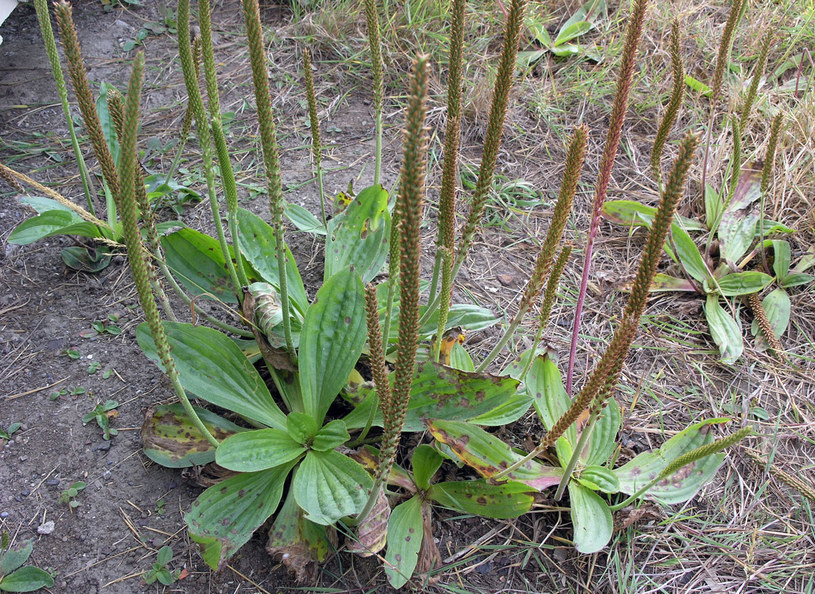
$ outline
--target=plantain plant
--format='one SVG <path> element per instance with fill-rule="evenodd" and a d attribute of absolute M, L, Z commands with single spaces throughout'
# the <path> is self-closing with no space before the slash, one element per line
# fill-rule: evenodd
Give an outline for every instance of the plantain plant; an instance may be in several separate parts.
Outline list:
<path fill-rule="evenodd" d="M 354 553 L 373 556 L 386 546 L 385 567 L 391 585 L 403 586 L 415 572 L 426 573 L 440 563 L 432 541 L 432 505 L 493 518 L 517 517 L 531 508 L 534 492 L 557 486 L 556 499 L 568 490 L 577 550 L 595 552 L 609 543 L 612 511 L 648 495 L 667 503 L 686 500 L 711 478 L 723 459 L 721 451 L 749 434 L 747 427 L 715 442 L 712 428 L 726 420 L 714 419 L 695 424 L 667 441 L 658 452 L 645 453 L 615 469 L 619 410 L 612 394 L 636 332 L 698 141 L 688 134 L 662 191 L 632 293 L 605 354 L 573 400 L 563 386 L 554 360 L 537 350 L 572 246 L 563 239 L 585 154 L 588 130 L 578 126 L 569 143 L 564 178 L 548 231 L 518 307 L 494 350 L 476 364 L 459 342 L 457 327 L 475 330 L 499 321 L 487 309 L 450 304 L 453 282 L 475 239 L 493 180 L 515 68 L 526 1 L 513 0 L 509 6 L 481 164 L 463 229 L 456 243 L 455 216 L 464 0 L 452 0 L 450 118 L 447 130 L 435 268 L 423 306 L 419 239 L 423 218 L 428 145 L 425 123 L 428 57 L 414 60 L 407 102 L 400 182 L 395 201 L 378 182 L 351 198 L 346 208 L 323 222 L 312 215 L 311 228 L 325 231 L 325 279 L 310 301 L 285 236 L 284 215 L 308 218 L 285 205 L 280 177 L 280 163 L 257 0 L 243 0 L 272 225 L 239 206 L 220 110 L 208 0 L 198 1 L 198 21 L 207 102 L 203 100 L 190 32 L 190 1 L 179 0 L 177 26 L 180 58 L 196 133 L 200 146 L 216 238 L 187 228 L 159 237 L 144 200 L 136 147 L 144 56 L 138 53 L 121 111 L 120 152 L 110 190 L 121 219 L 130 265 L 146 320 L 136 331 L 141 349 L 167 374 L 180 403 L 155 407 L 142 428 L 144 451 L 154 461 L 169 467 L 209 466 L 214 477 L 184 519 L 208 566 L 219 569 L 271 518 L 267 549 L 305 580 L 311 563 L 325 559 L 337 546 L 339 528 L 350 536 Z M 231 306 L 243 329 L 212 318 L 218 329 L 174 320 L 170 304 L 160 296 L 165 281 L 190 303 L 204 294 Z M 616 106 L 600 186 L 607 185 L 620 132 L 646 0 L 637 0 L 629 27 Z M 547 431 L 533 451 L 522 454 L 484 429 L 512 424 L 533 408 Z M 486 372 L 542 297 L 534 348 L 498 375 Z M 469 467 L 482 478 L 437 483 L 432 480 L 446 459 Z M 429 434 L 412 455 L 410 473 L 396 465 L 403 433 Z M 367 14 L 374 63 L 378 63 L 377 15 Z M 213 411 L 191 404 L 190 394 L 216 407 Z M 225 198 L 227 228 L 223 228 L 219 189 Z M 389 278 L 376 285 L 390 256 Z M 315 166 L 319 166 L 319 136 L 314 135 Z M 599 494 L 628 496 L 608 502 Z M 168 318 L 162 321 L 156 297 Z M 537 461 L 548 455 L 555 465 Z"/>

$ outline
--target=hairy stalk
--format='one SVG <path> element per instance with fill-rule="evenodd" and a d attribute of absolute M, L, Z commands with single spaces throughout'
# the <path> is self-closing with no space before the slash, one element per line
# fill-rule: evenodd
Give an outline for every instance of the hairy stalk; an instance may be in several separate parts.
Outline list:
<path fill-rule="evenodd" d="M 771 125 L 767 151 L 765 157 L 760 185 L 761 196 L 760 201 L 759 228 L 759 245 L 761 246 L 762 262 L 765 271 L 769 271 L 766 259 L 766 251 L 764 248 L 764 226 L 766 197 L 772 178 L 772 174 L 775 160 L 778 141 L 782 126 L 783 118 L 782 114 L 778 114 L 774 119 Z"/>
<path fill-rule="evenodd" d="M 375 144 L 375 158 L 374 185 L 380 184 L 382 156 L 383 116 L 384 91 L 383 62 L 381 51 L 381 43 L 380 26 L 376 0 L 365 0 L 365 10 L 369 44 L 371 54 L 373 85 L 373 104 L 375 119 Z"/>
<path fill-rule="evenodd" d="M 662 191 L 662 180 L 661 157 L 670 132 L 676 120 L 683 100 L 685 86 L 683 65 L 680 48 L 679 22 L 675 19 L 672 24 L 670 43 L 670 53 L 673 85 L 669 101 L 657 131 L 651 155 L 651 164 L 652 172 L 660 192 Z"/>
<path fill-rule="evenodd" d="M 740 133 L 743 134 L 751 110 L 756 98 L 759 85 L 763 75 L 767 60 L 768 52 L 774 36 L 772 31 L 768 31 L 765 36 L 759 54 L 752 76 L 751 83 L 740 114 L 739 123 Z"/>
<path fill-rule="evenodd" d="M 553 267 L 548 279 L 538 320 L 536 332 L 530 352 L 531 353 L 525 365 L 520 377 L 523 382 L 536 356 L 537 350 L 541 340 L 543 332 L 547 325 L 555 301 L 560 279 L 570 256 L 573 248 L 572 244 L 567 244 L 562 249 Z"/>
<path fill-rule="evenodd" d="M 72 9 L 69 3 L 62 1 L 55 4 L 56 16 L 65 53 L 68 64 L 68 69 L 83 120 L 106 183 L 114 197 L 119 193 L 119 179 L 116 166 L 104 136 L 85 68 L 78 37 L 72 18 Z"/>
<path fill-rule="evenodd" d="M 99 227 L 105 229 L 110 235 L 114 232 L 112 227 L 83 208 L 55 191 L 37 182 L 31 178 L 0 163 L 0 170 L 4 179 L 17 180 L 33 188 L 44 195 L 71 209 L 85 220 Z M 108 243 L 112 245 L 120 245 L 110 240 Z"/>
<path fill-rule="evenodd" d="M 426 172 L 427 131 L 425 125 L 427 82 L 427 56 L 419 56 L 414 61 L 412 70 L 404 136 L 403 159 L 400 175 L 401 179 L 396 205 L 399 220 L 400 270 L 400 304 L 398 349 L 394 372 L 394 386 L 386 406 L 387 410 L 382 446 L 376 480 L 379 484 L 388 476 L 394 462 L 410 397 L 410 391 L 413 379 L 418 340 L 420 260 L 420 233 Z"/>
<path fill-rule="evenodd" d="M 212 140 L 210 132 L 210 127 L 199 86 L 197 74 L 193 56 L 190 34 L 190 0 L 179 0 L 177 7 L 177 25 L 179 56 L 182 67 L 189 102 L 195 117 L 197 134 L 201 150 L 209 203 L 216 233 L 234 290 L 239 299 L 242 299 L 241 285 L 236 272 L 225 236 L 220 214 L 220 209 L 215 189 L 214 163 L 212 153 Z"/>
<path fill-rule="evenodd" d="M 571 394 L 579 330 L 587 287 L 595 238 L 599 230 L 602 206 L 605 201 L 613 167 L 621 136 L 630 91 L 632 87 L 635 62 L 649 0 L 637 0 L 630 17 L 623 49 L 622 58 L 605 146 L 600 164 L 600 168 L 593 205 L 592 217 L 585 251 L 581 282 L 577 301 L 567 369 L 566 390 Z"/>
<path fill-rule="evenodd" d="M 583 412 L 590 409 L 595 420 L 616 385 L 625 359 L 636 334 L 640 318 L 646 306 L 649 291 L 676 209 L 681 198 L 699 138 L 690 134 L 683 139 L 650 230 L 628 301 L 620 324 L 614 334 L 608 347 L 586 383 L 567 410 L 544 437 L 539 445 L 526 456 L 494 477 L 500 478 L 547 449 L 574 423 Z M 570 477 L 565 473 L 561 484 L 564 489 Z M 579 453 L 580 449 L 575 449 L 573 457 Z M 584 431 L 591 430 L 591 426 L 587 425 Z M 568 464 L 573 468 L 575 459 Z"/>
<path fill-rule="evenodd" d="M 389 240 L 389 273 L 385 314 L 383 332 L 383 341 L 386 354 L 389 350 L 390 333 L 393 309 L 396 291 L 399 283 L 399 272 L 397 264 L 399 260 L 399 248 L 400 244 L 399 235 L 399 213 L 396 209 L 392 215 L 391 228 L 391 232 Z"/>
<path fill-rule="evenodd" d="M 287 264 L 283 222 L 284 206 L 280 169 L 280 161 L 271 99 L 258 0 L 242 0 L 243 8 L 246 25 L 259 125 L 271 212 L 276 243 L 276 252 L 278 267 L 281 303 L 284 314 L 283 319 L 284 332 L 287 350 L 293 361 L 297 360 L 292 340 L 289 299 L 287 283 Z"/>
<path fill-rule="evenodd" d="M 753 450 L 745 448 L 745 451 L 754 463 L 785 484 L 793 489 L 813 503 L 815 503 L 815 488 L 798 477 L 787 473 L 765 459 L 757 452 Z"/>
<path fill-rule="evenodd" d="M 128 259 L 141 304 L 158 352 L 160 360 L 185 411 L 201 433 L 212 445 L 217 446 L 218 442 L 207 429 L 194 410 L 180 382 L 154 296 L 150 287 L 146 252 L 138 225 L 136 197 L 137 138 L 140 94 L 144 65 L 143 53 L 139 52 L 134 63 L 125 104 L 124 131 L 121 149 L 120 164 L 120 178 L 117 187 L 121 189 L 120 193 L 114 195 L 122 218 L 123 230 L 128 247 Z"/>
<path fill-rule="evenodd" d="M 768 318 L 760 297 L 758 293 L 748 294 L 748 302 L 751 309 L 761 331 L 768 343 L 774 355 L 781 361 L 785 361 L 785 357 L 783 353 L 783 347 L 778 339 L 775 335 L 771 323 Z"/>
<path fill-rule="evenodd" d="M 213 117 L 212 122 L 212 131 L 215 142 L 227 205 L 228 223 L 230 235 L 233 243 L 233 250 L 238 281 L 241 287 L 249 286 L 249 282 L 244 267 L 239 244 L 237 222 L 238 200 L 237 189 L 220 117 Z"/>
<path fill-rule="evenodd" d="M 179 143 L 177 151 L 169 170 L 165 178 L 165 184 L 168 184 L 178 167 L 185 148 L 188 137 L 191 129 L 194 113 L 190 102 L 188 101 L 185 111 Z M 194 70 L 194 77 L 196 81 L 200 78 L 201 59 L 201 44 L 200 37 L 196 36 L 193 41 L 192 55 Z"/>
<path fill-rule="evenodd" d="M 440 355 L 441 339 L 448 320 L 452 287 L 452 272 L 455 253 L 455 218 L 456 186 L 460 137 L 462 66 L 464 27 L 465 0 L 453 0 L 451 8 L 452 15 L 451 22 L 447 107 L 447 121 L 445 135 L 441 190 L 440 194 L 437 244 L 438 248 L 434 270 L 433 278 L 437 278 L 439 269 L 441 270 L 441 281 L 438 324 L 434 352 L 434 359 L 437 363 Z M 435 286 L 431 286 L 430 295 L 431 301 L 435 296 Z"/>
<path fill-rule="evenodd" d="M 621 502 L 610 507 L 611 511 L 616 512 L 626 507 L 642 496 L 655 485 L 671 476 L 684 467 L 709 456 L 720 452 L 738 443 L 749 436 L 754 434 L 752 427 L 745 427 L 731 435 L 695 449 L 678 457 L 667 465 L 656 477 L 635 493 Z"/>
<path fill-rule="evenodd" d="M 388 427 L 392 423 L 391 412 L 391 394 L 382 340 L 382 334 L 379 324 L 378 304 L 375 285 L 367 285 L 365 292 L 367 331 L 368 331 L 370 355 L 369 359 L 375 388 L 383 418 L 383 424 Z M 384 484 L 387 474 L 378 473 L 365 505 L 355 521 L 359 524 L 365 520 L 379 496 L 379 492 Z M 364 439 L 372 418 L 356 442 L 360 443 Z M 371 418 L 375 410 L 372 408 Z"/>
<path fill-rule="evenodd" d="M 322 152 L 316 95 L 315 90 L 312 69 L 311 53 L 308 48 L 305 48 L 303 54 L 303 60 L 305 84 L 310 122 L 310 126 L 312 141 L 312 152 L 316 176 L 319 190 L 321 211 L 323 226 L 327 228 L 327 223 L 325 203 L 324 183 L 322 167 Z"/>
<path fill-rule="evenodd" d="M 742 9 L 746 4 L 747 0 L 732 0 L 730 11 L 727 22 L 724 28 L 717 55 L 717 62 L 715 68 L 711 94 L 710 109 L 702 168 L 701 184 L 702 192 L 706 192 L 706 179 L 713 124 L 721 90 L 725 68 L 728 61 L 733 40 L 734 33 L 742 14 Z"/>
<path fill-rule="evenodd" d="M 59 59 L 57 47 L 54 36 L 46 0 L 34 0 L 34 4 L 47 55 L 50 63 L 53 78 L 56 84 L 72 145 L 89 211 L 93 214 L 96 214 L 94 205 L 95 189 L 78 141 L 68 101 L 67 89 Z"/>
<path fill-rule="evenodd" d="M 478 367 L 476 371 L 483 372 L 501 351 L 514 334 L 516 330 L 538 297 L 550 272 L 556 251 L 561 241 L 571 211 L 585 155 L 588 132 L 586 125 L 579 125 L 569 143 L 563 180 L 558 198 L 551 218 L 549 230 L 543 242 L 533 271 L 526 286 L 516 313 L 504 334 Z"/>

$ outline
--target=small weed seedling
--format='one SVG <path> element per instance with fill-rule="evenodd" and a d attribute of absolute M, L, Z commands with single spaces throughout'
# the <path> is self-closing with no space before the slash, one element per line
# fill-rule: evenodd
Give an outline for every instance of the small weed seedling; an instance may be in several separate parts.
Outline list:
<path fill-rule="evenodd" d="M 80 502 L 76 500 L 76 498 L 80 492 L 86 488 L 86 483 L 82 481 L 77 481 L 73 483 L 66 489 L 62 491 L 59 498 L 59 502 L 69 505 L 72 510 L 79 506 Z"/>
<path fill-rule="evenodd" d="M 158 552 L 157 558 L 151 569 L 143 574 L 143 580 L 148 585 L 155 583 L 157 581 L 166 586 L 170 586 L 179 579 L 180 570 L 170 571 L 167 567 L 173 556 L 173 552 L 170 546 L 163 546 Z"/>
<path fill-rule="evenodd" d="M 32 592 L 44 587 L 52 587 L 54 582 L 52 576 L 47 572 L 31 565 L 23 566 L 29 558 L 33 550 L 33 541 L 29 541 L 20 549 L 12 550 L 9 535 L 4 530 L 0 538 L 0 591 L 17 592 Z"/>
<path fill-rule="evenodd" d="M 5 429 L 0 425 L 0 441 L 9 441 L 12 435 L 22 427 L 21 423 L 17 422 L 11 424 Z"/>
<path fill-rule="evenodd" d="M 80 358 L 81 354 L 79 350 L 74 348 L 65 348 L 61 354 L 68 357 L 69 359 L 76 360 Z"/>
<path fill-rule="evenodd" d="M 102 404 L 98 404 L 88 413 L 82 419 L 83 425 L 95 420 L 103 432 L 103 439 L 108 440 L 113 436 L 117 435 L 118 431 L 114 428 L 110 427 L 110 420 L 118 415 L 116 408 L 120 405 L 117 401 L 109 400 Z"/>

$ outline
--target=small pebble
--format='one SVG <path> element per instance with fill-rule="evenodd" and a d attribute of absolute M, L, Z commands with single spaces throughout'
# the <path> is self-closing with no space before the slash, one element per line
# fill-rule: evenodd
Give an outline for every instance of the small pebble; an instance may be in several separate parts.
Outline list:
<path fill-rule="evenodd" d="M 38 534 L 49 535 L 53 533 L 55 528 L 55 521 L 50 520 L 38 526 L 37 530 Z"/>
<path fill-rule="evenodd" d="M 25 462 L 28 458 L 27 456 L 23 455 L 19 457 L 19 459 L 21 462 Z"/>
<path fill-rule="evenodd" d="M 26 497 L 30 495 L 30 490 L 26 489 L 25 489 L 20 492 L 20 494 L 21 496 Z"/>
<path fill-rule="evenodd" d="M 60 481 L 60 479 L 54 478 L 52 479 L 48 479 L 45 484 L 50 487 L 55 487 L 59 485 Z"/>
<path fill-rule="evenodd" d="M 4 519 L 9 517 L 9 512 L 3 511 L 4 512 L 0 512 L 0 518 L 2 518 Z"/>

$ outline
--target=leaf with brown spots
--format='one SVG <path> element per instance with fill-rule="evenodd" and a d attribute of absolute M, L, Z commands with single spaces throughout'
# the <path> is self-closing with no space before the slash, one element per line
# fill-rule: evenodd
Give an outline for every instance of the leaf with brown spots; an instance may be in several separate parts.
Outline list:
<path fill-rule="evenodd" d="M 392 586 L 399 589 L 410 579 L 416 567 L 423 537 L 422 501 L 417 495 L 407 501 L 397 506 L 392 510 L 388 526 L 388 547 L 385 557 L 385 571 Z"/>
<path fill-rule="evenodd" d="M 432 486 L 428 493 L 429 497 L 439 504 L 467 514 L 499 519 L 515 518 L 529 511 L 535 498 L 528 493 L 535 490 L 524 484 L 512 481 L 496 485 L 490 484 L 483 480 L 472 480 L 470 481 L 455 481 L 439 483 Z"/>
<path fill-rule="evenodd" d="M 379 490 L 377 499 L 370 512 L 356 530 L 356 542 L 349 542 L 348 548 L 349 552 L 354 553 L 362 557 L 370 557 L 382 550 L 386 545 L 388 534 L 388 521 L 390 516 L 391 508 L 384 490 Z"/>

